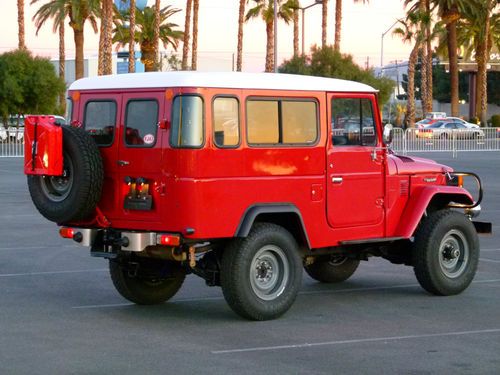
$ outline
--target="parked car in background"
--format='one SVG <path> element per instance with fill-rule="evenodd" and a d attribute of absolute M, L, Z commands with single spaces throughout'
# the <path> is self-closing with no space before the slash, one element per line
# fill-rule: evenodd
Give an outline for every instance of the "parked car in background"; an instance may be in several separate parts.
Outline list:
<path fill-rule="evenodd" d="M 445 119 L 453 122 L 457 124 L 461 124 L 469 128 L 474 128 L 478 129 L 480 128 L 479 125 L 465 121 L 465 120 L 455 117 L 448 117 Z"/>
<path fill-rule="evenodd" d="M 8 135 L 6 130 L 4 126 L 0 124 L 0 142 L 2 142 L 2 143 L 7 141 Z"/>
<path fill-rule="evenodd" d="M 460 139 L 473 139 L 483 137 L 485 136 L 484 132 L 478 127 L 469 127 L 464 124 L 451 121 L 448 120 L 444 121 L 438 121 L 422 129 L 417 129 L 415 134 L 419 138 L 438 138 L 445 139 L 454 137 Z"/>

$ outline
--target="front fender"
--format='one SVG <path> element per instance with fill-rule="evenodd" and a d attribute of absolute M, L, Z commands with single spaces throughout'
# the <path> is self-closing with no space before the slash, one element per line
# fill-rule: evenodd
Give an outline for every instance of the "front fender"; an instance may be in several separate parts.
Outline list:
<path fill-rule="evenodd" d="M 404 210 L 396 230 L 395 236 L 399 237 L 408 238 L 412 237 L 417 227 L 427 208 L 433 199 L 439 199 L 443 203 L 447 205 L 453 202 L 468 205 L 472 205 L 474 202 L 473 198 L 469 192 L 461 187 L 453 186 L 425 186 L 413 192 L 405 209 Z"/>

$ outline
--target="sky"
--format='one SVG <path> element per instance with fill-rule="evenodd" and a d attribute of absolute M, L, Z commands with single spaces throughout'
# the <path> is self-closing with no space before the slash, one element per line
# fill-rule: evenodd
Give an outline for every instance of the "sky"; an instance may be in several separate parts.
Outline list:
<path fill-rule="evenodd" d="M 370 0 L 369 4 L 356 3 L 352 0 L 344 0 L 341 52 L 353 54 L 356 63 L 375 67 L 380 66 L 381 56 L 381 35 L 392 26 L 398 18 L 404 17 L 403 0 Z M 201 70 L 230 70 L 237 43 L 237 23 L 239 0 L 201 0 L 199 13 L 198 59 Z M 30 0 L 25 0 L 26 45 L 34 54 L 54 58 L 58 58 L 58 35 L 52 32 L 52 23 L 50 22 L 42 28 L 37 37 L 32 17 L 44 0 L 29 6 Z M 260 19 L 254 19 L 244 24 L 243 71 L 262 71 L 264 67 L 266 39 L 264 22 Z M 17 48 L 17 2 L 13 0 L 0 0 L 0 53 Z M 321 44 L 321 5 L 305 10 L 305 41 L 306 49 L 313 44 Z M 395 60 L 408 60 L 410 46 L 402 43 L 400 39 L 389 31 L 383 39 L 384 45 L 383 60 L 385 64 Z M 293 24 L 287 25 L 281 20 L 278 31 L 278 61 L 290 58 L 293 51 Z M 98 35 L 93 33 L 91 26 L 87 22 L 85 36 L 85 57 L 97 55 Z M 330 0 L 328 11 L 328 20 L 329 26 L 327 38 L 329 44 L 333 44 L 334 36 L 334 1 Z M 74 56 L 73 32 L 67 26 L 65 39 L 67 59 Z M 171 5 L 184 10 L 185 0 L 161 0 L 161 6 Z M 184 12 L 183 10 L 170 19 L 182 29 L 184 24 Z M 315 0 L 300 0 L 302 7 L 312 4 Z M 177 52 L 182 54 L 182 43 Z M 148 5 L 154 4 L 154 0 L 149 0 Z M 173 51 L 170 47 L 167 52 Z"/>

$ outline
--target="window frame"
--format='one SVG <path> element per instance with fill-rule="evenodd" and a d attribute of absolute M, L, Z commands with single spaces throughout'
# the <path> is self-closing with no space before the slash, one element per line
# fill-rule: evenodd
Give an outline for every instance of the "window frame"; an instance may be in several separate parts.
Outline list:
<path fill-rule="evenodd" d="M 245 133 L 247 145 L 250 147 L 260 148 L 279 147 L 313 147 L 317 145 L 320 139 L 320 125 L 319 102 L 317 98 L 313 97 L 293 97 L 279 96 L 275 97 L 253 96 L 248 96 L 245 101 Z M 311 102 L 315 104 L 316 124 L 316 137 L 314 141 L 310 143 L 283 143 L 283 123 L 282 102 Z M 273 101 L 278 103 L 278 137 L 281 141 L 277 143 L 250 143 L 248 135 L 249 135 L 248 118 L 249 111 L 248 110 L 248 101 Z"/>
<path fill-rule="evenodd" d="M 97 146 L 100 147 L 107 148 L 112 147 L 115 141 L 116 135 L 117 126 L 116 125 L 118 113 L 118 105 L 116 100 L 114 99 L 91 99 L 87 101 L 86 101 L 84 109 L 83 122 L 82 126 L 85 131 L 88 131 L 86 130 L 87 108 L 89 103 L 103 102 L 107 102 L 114 103 L 115 107 L 114 123 L 113 126 L 114 127 L 113 136 L 111 142 L 108 144 L 100 144 L 96 142 Z"/>
<path fill-rule="evenodd" d="M 137 99 L 132 98 L 128 100 L 125 109 L 124 115 L 123 136 L 122 140 L 125 147 L 130 148 L 154 148 L 157 142 L 158 128 L 160 104 L 157 98 L 151 97 L 153 98 L 135 98 Z M 155 136 L 154 142 L 150 145 L 131 145 L 126 142 L 126 136 L 128 116 L 128 110 L 130 102 L 140 102 L 142 101 L 151 102 L 155 102 L 157 105 L 155 132 L 154 136 Z"/>
<path fill-rule="evenodd" d="M 205 102 L 204 97 L 200 94 L 193 94 L 189 93 L 183 94 L 181 93 L 176 95 L 172 99 L 170 121 L 171 127 L 170 125 L 169 143 L 170 147 L 174 149 L 201 149 L 205 147 L 206 142 L 206 138 L 205 113 L 206 115 L 205 106 Z M 202 109 L 202 143 L 198 146 L 191 146 L 173 145 L 172 142 L 173 130 L 172 132 L 173 126 L 174 108 L 174 104 L 175 100 L 180 97 L 198 97 L 201 99 Z"/>
<path fill-rule="evenodd" d="M 239 149 L 242 144 L 242 133 L 241 128 L 242 124 L 241 117 L 241 102 L 238 96 L 232 95 L 218 94 L 220 95 L 215 95 L 212 99 L 212 119 L 211 117 L 212 125 L 212 138 L 213 136 L 212 142 L 214 146 L 220 149 Z M 236 99 L 238 106 L 238 144 L 234 145 L 225 146 L 218 145 L 215 141 L 215 117 L 214 104 L 216 99 Z"/>

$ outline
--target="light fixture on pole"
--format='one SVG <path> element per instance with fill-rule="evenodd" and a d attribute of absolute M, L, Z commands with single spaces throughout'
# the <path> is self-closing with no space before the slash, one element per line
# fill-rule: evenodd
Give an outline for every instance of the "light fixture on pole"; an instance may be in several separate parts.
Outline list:
<path fill-rule="evenodd" d="M 315 0 L 315 2 L 305 7 L 301 7 L 297 8 L 300 9 L 302 14 L 302 54 L 306 53 L 305 52 L 305 10 L 310 8 L 316 5 L 322 4 L 323 0 Z"/>
<path fill-rule="evenodd" d="M 382 33 L 381 38 L 381 49 L 380 66 L 382 70 L 383 68 L 383 55 L 384 41 L 384 37 L 397 23 L 401 21 L 401 19 L 397 19 L 386 31 Z"/>

